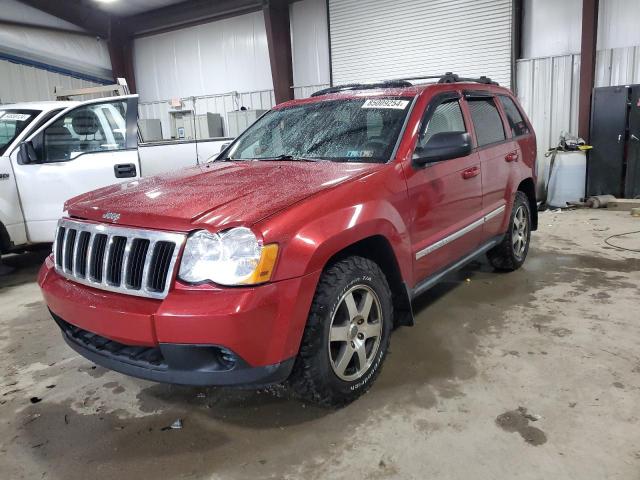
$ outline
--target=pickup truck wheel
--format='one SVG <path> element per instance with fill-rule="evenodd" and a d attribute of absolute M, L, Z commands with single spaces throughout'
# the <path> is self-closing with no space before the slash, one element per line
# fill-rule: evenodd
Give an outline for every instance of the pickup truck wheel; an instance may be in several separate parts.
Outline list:
<path fill-rule="evenodd" d="M 321 276 L 314 298 L 303 336 L 300 350 L 289 381 L 290 385 L 301 399 L 326 406 L 336 407 L 348 404 L 367 391 L 379 373 L 388 348 L 393 312 L 390 289 L 385 276 L 377 264 L 363 257 L 351 256 L 329 267 Z"/>
<path fill-rule="evenodd" d="M 487 257 L 494 268 L 500 271 L 513 271 L 521 267 L 525 260 L 529 249 L 531 230 L 531 214 L 529 202 L 527 196 L 519 190 L 516 194 L 510 220 L 508 229 L 502 242 L 487 253 Z"/>

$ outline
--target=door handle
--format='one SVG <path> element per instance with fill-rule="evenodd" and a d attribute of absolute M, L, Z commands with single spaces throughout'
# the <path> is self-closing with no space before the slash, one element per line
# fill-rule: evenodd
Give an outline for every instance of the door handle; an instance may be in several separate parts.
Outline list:
<path fill-rule="evenodd" d="M 116 178 L 128 178 L 135 177 L 137 173 L 135 164 L 129 163 L 131 164 L 118 164 L 114 166 L 114 173 Z"/>
<path fill-rule="evenodd" d="M 517 161 L 519 157 L 517 152 L 516 151 L 508 153 L 505 157 L 505 160 L 506 162 L 510 162 Z"/>
<path fill-rule="evenodd" d="M 470 179 L 479 175 L 480 173 L 480 168 L 476 166 L 467 169 L 462 172 L 462 175 L 463 179 Z"/>

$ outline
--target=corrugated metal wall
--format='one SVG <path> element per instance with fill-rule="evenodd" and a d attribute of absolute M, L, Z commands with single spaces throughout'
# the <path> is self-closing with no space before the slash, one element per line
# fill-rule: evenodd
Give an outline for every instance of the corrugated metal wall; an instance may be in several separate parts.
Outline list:
<path fill-rule="evenodd" d="M 0 103 L 11 103 L 27 101 L 55 100 L 54 87 L 60 87 L 64 89 L 72 89 L 90 87 L 99 84 L 33 67 L 2 60 L 0 60 Z"/>
<path fill-rule="evenodd" d="M 112 80 L 111 64 L 106 41 L 98 39 L 94 36 L 87 34 L 65 32 L 36 27 L 30 27 L 1 23 L 2 12 L 0 7 L 0 54 L 16 58 L 44 64 L 55 68 L 67 70 L 82 75 L 107 80 Z"/>
<path fill-rule="evenodd" d="M 512 24 L 512 0 L 400 0 L 393 2 L 386 0 L 329 0 L 329 16 L 332 70 L 334 84 L 431 74 L 438 74 L 451 71 L 468 76 L 488 75 L 504 85 L 509 86 L 511 82 Z"/>
<path fill-rule="evenodd" d="M 538 145 L 539 186 L 544 178 L 545 162 L 544 153 L 551 147 L 557 145 L 560 133 L 566 131 L 576 135 L 577 131 L 580 54 L 532 59 L 517 60 L 517 93 L 524 108 L 531 120 L 537 135 Z M 640 46 L 602 50 L 597 53 L 596 70 L 596 87 L 636 83 L 640 83 Z"/>

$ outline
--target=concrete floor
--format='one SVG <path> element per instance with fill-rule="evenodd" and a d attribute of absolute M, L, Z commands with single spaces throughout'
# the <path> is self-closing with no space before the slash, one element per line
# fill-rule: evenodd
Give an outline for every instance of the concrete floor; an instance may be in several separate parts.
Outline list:
<path fill-rule="evenodd" d="M 640 479 L 640 435 L 638 406 L 640 399 L 640 255 L 604 246 L 602 239 L 613 233 L 640 229 L 640 221 L 623 212 L 581 211 L 541 214 L 541 230 L 534 234 L 529 260 L 519 272 L 495 275 L 485 263 L 476 263 L 421 297 L 416 303 L 417 326 L 395 331 L 384 370 L 371 391 L 353 404 L 336 412 L 294 402 L 281 392 L 170 387 L 129 378 L 92 365 L 66 347 L 47 312 L 34 281 L 43 252 L 5 259 L 18 270 L 0 279 L 0 479 L 198 478 L 217 479 L 271 478 L 534 479 L 546 478 L 607 479 Z M 617 241 L 631 248 L 640 248 L 640 235 L 635 239 Z M 179 418 L 184 422 L 181 430 L 163 429 Z"/>

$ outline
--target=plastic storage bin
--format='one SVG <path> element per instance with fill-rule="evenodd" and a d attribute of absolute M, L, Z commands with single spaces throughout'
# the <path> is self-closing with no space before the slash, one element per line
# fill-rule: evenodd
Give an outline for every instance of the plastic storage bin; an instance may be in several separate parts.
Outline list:
<path fill-rule="evenodd" d="M 579 201 L 585 197 L 586 171 L 586 154 L 582 151 L 572 151 L 568 152 L 558 152 L 555 159 L 548 183 L 547 204 L 552 207 L 561 208 L 567 207 L 567 202 Z"/>

